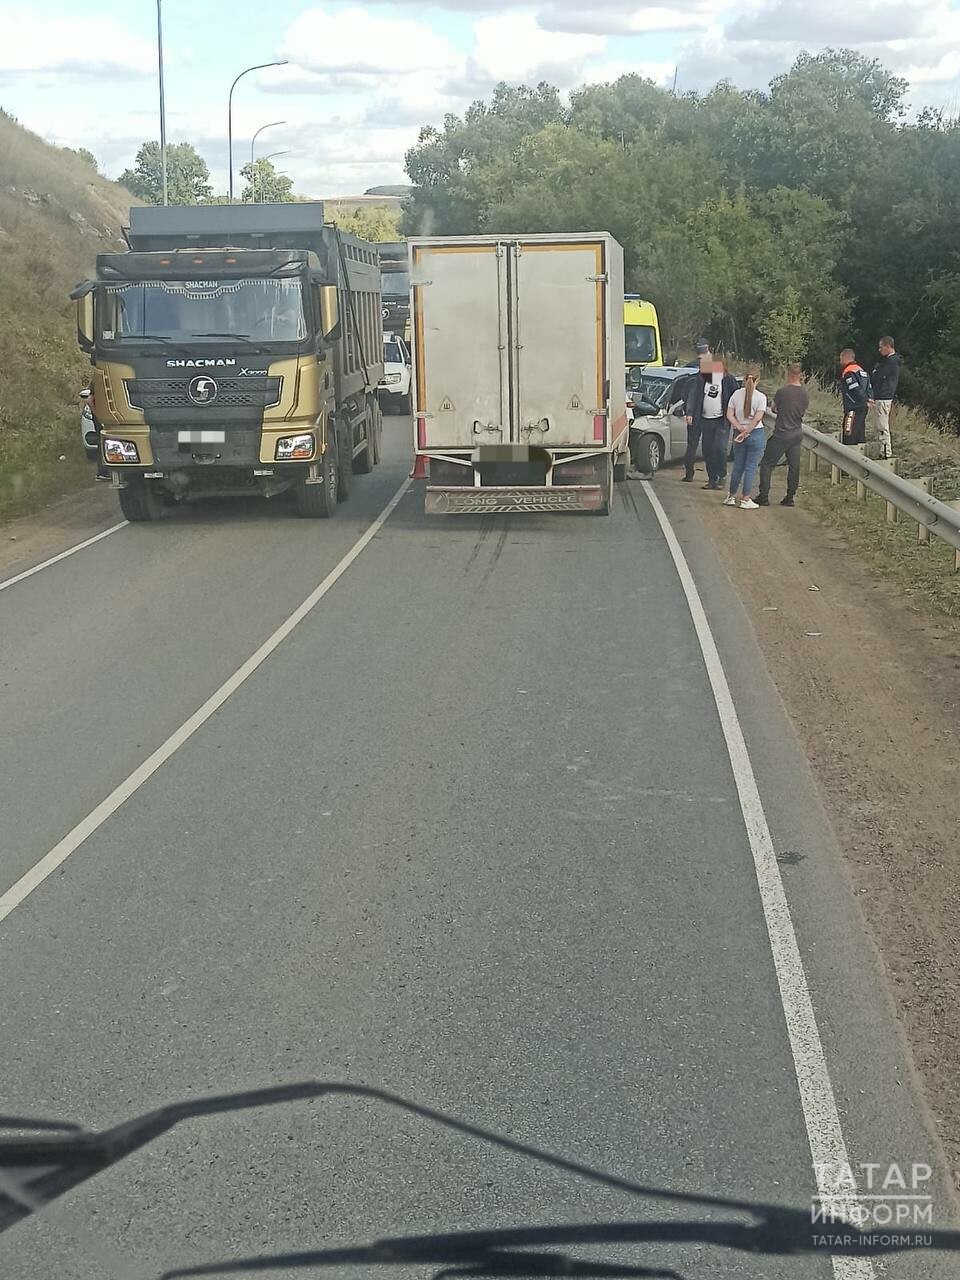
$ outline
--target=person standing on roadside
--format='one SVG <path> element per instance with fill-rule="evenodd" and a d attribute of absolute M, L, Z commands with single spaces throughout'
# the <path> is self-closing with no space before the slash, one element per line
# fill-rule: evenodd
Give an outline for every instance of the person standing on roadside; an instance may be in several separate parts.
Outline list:
<path fill-rule="evenodd" d="M 758 505 L 768 506 L 772 471 L 786 453 L 788 468 L 786 496 L 780 501 L 782 506 L 793 507 L 796 493 L 799 486 L 803 419 L 809 407 L 809 395 L 802 383 L 802 370 L 799 362 L 787 366 L 787 383 L 777 391 L 774 397 L 775 427 L 767 443 L 760 465 Z"/>
<path fill-rule="evenodd" d="M 725 476 L 728 430 L 725 417 L 730 398 L 737 387 L 736 379 L 727 372 L 725 365 L 708 352 L 700 355 L 700 373 L 691 379 L 685 398 L 685 414 L 687 429 L 687 444 L 684 480 L 690 483 L 694 476 L 696 452 L 700 443 L 707 477 L 705 489 L 720 490 Z"/>
<path fill-rule="evenodd" d="M 873 397 L 872 403 L 876 414 L 880 459 L 888 459 L 892 457 L 892 444 L 890 428 L 890 415 L 893 401 L 897 391 L 901 365 L 901 358 L 896 351 L 893 338 L 888 336 L 880 339 L 878 345 L 879 359 L 871 374 Z"/>
<path fill-rule="evenodd" d="M 738 489 L 741 493 L 740 509 L 755 509 L 758 505 L 751 496 L 759 461 L 763 453 L 766 439 L 763 423 L 763 416 L 767 407 L 767 397 L 758 390 L 759 369 L 751 366 L 746 373 L 743 386 L 731 395 L 726 413 L 727 420 L 733 431 L 733 459 L 729 489 L 723 505 L 733 506 L 737 505 Z"/>
<path fill-rule="evenodd" d="M 865 427 L 869 401 L 873 399 L 870 377 L 856 361 L 855 351 L 845 348 L 839 355 L 841 392 L 843 411 L 841 442 L 847 445 L 863 444 L 865 440 Z"/>

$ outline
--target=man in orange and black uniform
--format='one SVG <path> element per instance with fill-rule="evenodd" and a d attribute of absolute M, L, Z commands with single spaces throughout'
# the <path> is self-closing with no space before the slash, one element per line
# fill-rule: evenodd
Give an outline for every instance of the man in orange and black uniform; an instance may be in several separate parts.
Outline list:
<path fill-rule="evenodd" d="M 840 377 L 843 418 L 841 432 L 841 442 L 848 445 L 863 444 L 865 440 L 865 427 L 869 402 L 874 398 L 869 375 L 856 361 L 855 351 L 844 348 L 839 357 L 841 372 Z"/>

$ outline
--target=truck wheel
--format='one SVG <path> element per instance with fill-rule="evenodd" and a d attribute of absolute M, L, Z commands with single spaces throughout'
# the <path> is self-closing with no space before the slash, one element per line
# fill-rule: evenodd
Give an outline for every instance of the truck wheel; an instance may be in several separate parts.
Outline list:
<path fill-rule="evenodd" d="M 162 505 L 155 489 L 148 483 L 142 480 L 130 480 L 119 492 L 119 501 L 123 516 L 130 522 L 150 522 L 160 519 L 162 512 Z"/>
<path fill-rule="evenodd" d="M 337 424 L 336 437 L 338 459 L 339 463 L 338 472 L 337 501 L 342 502 L 346 501 L 352 489 L 353 469 L 352 444 L 352 426 L 348 423 L 342 421 Z"/>
<path fill-rule="evenodd" d="M 374 405 L 368 405 L 366 421 L 366 442 L 364 448 L 353 460 L 353 471 L 359 474 L 367 474 L 371 472 L 377 460 L 377 452 L 376 439 L 378 424 L 378 414 Z"/>
<path fill-rule="evenodd" d="M 636 466 L 639 471 L 649 474 L 654 474 L 659 468 L 663 460 L 663 447 L 661 439 L 655 435 L 649 434 L 642 437 L 636 445 Z"/>
<path fill-rule="evenodd" d="M 298 513 L 305 518 L 331 518 L 336 512 L 338 493 L 338 468 L 336 451 L 329 447 L 320 459 L 321 483 L 308 485 L 301 481 L 296 487 L 295 493 Z"/>
<path fill-rule="evenodd" d="M 626 481 L 627 469 L 627 458 L 623 461 L 614 463 L 613 472 L 613 479 L 615 483 Z"/>

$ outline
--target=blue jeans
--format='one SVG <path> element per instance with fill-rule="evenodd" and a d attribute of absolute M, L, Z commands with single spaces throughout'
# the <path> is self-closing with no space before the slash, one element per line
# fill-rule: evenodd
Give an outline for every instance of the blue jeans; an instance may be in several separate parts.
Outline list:
<path fill-rule="evenodd" d="M 709 483 L 720 486 L 726 474 L 726 461 L 729 437 L 729 424 L 722 418 L 711 419 L 703 418 L 700 423 L 701 431 L 701 449 Z"/>
<path fill-rule="evenodd" d="M 758 426 L 742 443 L 734 443 L 734 457 L 731 470 L 729 492 L 732 496 L 736 496 L 742 481 L 742 497 L 750 497 L 755 482 L 758 465 L 766 445 L 766 436 L 762 426 Z"/>

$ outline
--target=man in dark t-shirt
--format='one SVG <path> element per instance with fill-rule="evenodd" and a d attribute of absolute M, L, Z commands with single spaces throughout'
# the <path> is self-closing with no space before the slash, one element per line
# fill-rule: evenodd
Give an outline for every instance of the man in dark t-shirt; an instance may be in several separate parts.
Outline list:
<path fill-rule="evenodd" d="M 787 367 L 788 383 L 777 391 L 773 401 L 776 423 L 774 430 L 767 442 L 760 466 L 759 494 L 757 500 L 760 506 L 769 505 L 770 483 L 773 469 L 786 453 L 788 465 L 787 492 L 780 505 L 792 508 L 799 484 L 803 418 L 809 407 L 809 395 L 802 383 L 802 372 L 800 364 L 796 363 Z"/>

